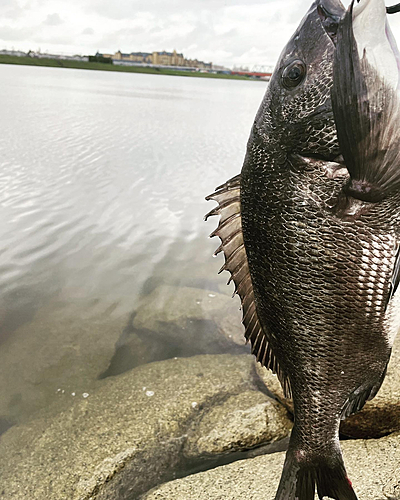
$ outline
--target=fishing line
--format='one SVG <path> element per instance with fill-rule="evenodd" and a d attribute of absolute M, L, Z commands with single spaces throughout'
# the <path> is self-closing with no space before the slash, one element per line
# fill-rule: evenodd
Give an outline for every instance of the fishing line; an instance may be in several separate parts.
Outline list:
<path fill-rule="evenodd" d="M 389 7 L 386 8 L 388 14 L 392 14 L 396 13 L 400 11 L 400 3 L 393 6 Z"/>

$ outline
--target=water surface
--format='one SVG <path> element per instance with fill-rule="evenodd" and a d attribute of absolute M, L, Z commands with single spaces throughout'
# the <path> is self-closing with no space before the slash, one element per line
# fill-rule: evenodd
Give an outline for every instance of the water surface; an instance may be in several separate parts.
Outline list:
<path fill-rule="evenodd" d="M 129 328 L 138 306 L 160 286 L 189 287 L 220 293 L 227 278 L 215 275 L 222 261 L 210 257 L 218 242 L 207 239 L 216 222 L 203 223 L 203 215 L 213 207 L 203 199 L 217 186 L 240 171 L 251 125 L 265 89 L 265 83 L 4 65 L 0 65 L 2 100 L 0 147 L 0 362 L 1 366 L 0 415 L 4 422 L 23 420 L 61 394 L 79 395 L 91 377 L 85 367 L 93 365 L 93 378 L 113 358 L 115 343 Z M 73 384 L 70 374 L 82 374 Z M 196 354 L 196 342 L 190 354 Z"/>

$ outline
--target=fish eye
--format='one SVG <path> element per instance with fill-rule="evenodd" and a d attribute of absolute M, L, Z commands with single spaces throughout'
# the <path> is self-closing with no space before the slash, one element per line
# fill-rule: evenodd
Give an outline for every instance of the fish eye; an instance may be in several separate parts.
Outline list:
<path fill-rule="evenodd" d="M 295 60 L 289 65 L 285 68 L 282 74 L 282 80 L 284 87 L 290 90 L 300 85 L 304 81 L 306 74 L 306 66 L 303 62 L 299 60 Z"/>

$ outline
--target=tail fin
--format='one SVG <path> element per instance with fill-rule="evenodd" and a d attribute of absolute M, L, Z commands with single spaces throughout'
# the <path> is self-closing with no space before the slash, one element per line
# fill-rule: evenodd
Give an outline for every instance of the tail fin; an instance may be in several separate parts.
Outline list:
<path fill-rule="evenodd" d="M 342 458 L 340 454 L 335 453 L 327 458 L 322 458 L 313 461 L 313 464 L 307 463 L 302 459 L 301 464 L 295 457 L 297 454 L 289 449 L 286 458 L 278 490 L 276 495 L 275 500 L 314 500 L 316 487 L 320 500 L 326 497 L 337 500 L 357 500 L 357 497 L 347 476 Z"/>

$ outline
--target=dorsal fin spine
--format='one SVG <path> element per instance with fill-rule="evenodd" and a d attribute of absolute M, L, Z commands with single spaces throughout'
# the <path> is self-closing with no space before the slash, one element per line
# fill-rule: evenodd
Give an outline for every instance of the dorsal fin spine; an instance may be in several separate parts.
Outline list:
<path fill-rule="evenodd" d="M 240 207 L 240 176 L 237 176 L 218 188 L 216 192 L 205 199 L 217 201 L 218 206 L 209 212 L 205 218 L 216 215 L 220 215 L 220 221 L 216 230 L 212 232 L 211 237 L 217 236 L 222 240 L 214 255 L 224 252 L 225 262 L 218 273 L 226 270 L 232 273 L 228 283 L 235 282 L 235 293 L 240 296 L 243 314 L 242 322 L 245 328 L 246 343 L 250 340 L 252 347 L 252 353 L 256 355 L 256 360 L 277 374 L 286 396 L 290 397 L 290 387 L 289 380 L 280 367 L 268 341 L 268 333 L 262 327 L 258 315 L 247 257 L 243 239 Z"/>

